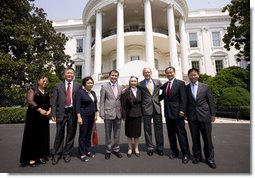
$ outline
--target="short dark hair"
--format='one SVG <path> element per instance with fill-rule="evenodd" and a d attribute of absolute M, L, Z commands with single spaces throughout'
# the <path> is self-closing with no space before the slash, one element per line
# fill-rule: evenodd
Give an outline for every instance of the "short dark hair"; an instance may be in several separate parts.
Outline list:
<path fill-rule="evenodd" d="M 188 75 L 192 72 L 196 72 L 199 76 L 199 69 L 195 68 L 192 68 L 188 70 Z"/>
<path fill-rule="evenodd" d="M 117 73 L 119 77 L 119 72 L 115 69 L 114 69 L 109 72 L 109 76 L 113 73 Z"/>
<path fill-rule="evenodd" d="M 175 73 L 175 68 L 172 66 L 167 67 L 165 70 L 165 74 L 167 70 L 170 69 L 172 69 Z"/>
<path fill-rule="evenodd" d="M 88 77 L 83 78 L 82 83 L 83 86 L 86 86 L 86 82 L 90 80 L 92 80 L 92 81 L 94 85 L 94 81 L 92 77 L 90 76 L 86 76 Z"/>

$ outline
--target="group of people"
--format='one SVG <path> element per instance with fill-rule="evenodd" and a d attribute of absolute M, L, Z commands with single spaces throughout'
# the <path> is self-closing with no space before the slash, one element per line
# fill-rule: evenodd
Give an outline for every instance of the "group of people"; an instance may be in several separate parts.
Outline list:
<path fill-rule="evenodd" d="M 187 85 L 182 81 L 175 78 L 175 67 L 166 67 L 165 72 L 168 81 L 162 85 L 160 80 L 151 78 L 153 71 L 149 68 L 144 68 L 143 71 L 144 80 L 139 82 L 137 77 L 131 76 L 129 80 L 129 87 L 124 87 L 118 83 L 119 72 L 116 70 L 110 70 L 109 75 L 110 81 L 101 86 L 100 95 L 100 101 L 98 102 L 96 94 L 92 89 L 94 84 L 93 80 L 90 76 L 86 77 L 82 80 L 82 84 L 73 81 L 75 71 L 71 68 L 65 69 L 64 75 L 65 81 L 56 85 L 53 91 L 52 102 L 46 89 L 48 78 L 44 76 L 40 77 L 35 86 L 28 91 L 27 98 L 29 104 L 25 126 L 20 161 L 21 165 L 28 165 L 34 168 L 38 163 L 45 164 L 50 156 L 49 147 L 49 118 L 56 122 L 56 133 L 52 156 L 52 164 L 56 165 L 62 157 L 67 164 L 71 159 L 71 152 L 73 147 L 77 124 L 79 125 L 79 154 L 81 161 L 87 162 L 91 158 L 95 157 L 95 153 L 91 151 L 91 140 L 93 128 L 96 120 L 100 118 L 104 120 L 106 150 L 105 155 L 106 160 L 110 159 L 112 154 L 116 155 L 119 159 L 123 157 L 120 151 L 120 141 L 121 121 L 124 120 L 128 146 L 127 157 L 131 157 L 133 153 L 136 157 L 140 157 L 139 142 L 143 122 L 144 133 L 147 150 L 147 154 L 151 156 L 156 152 L 159 156 L 164 156 L 164 143 L 161 104 L 161 100 L 164 100 L 164 113 L 171 153 L 168 158 L 173 159 L 179 157 L 179 150 L 177 144 L 178 140 L 182 156 L 182 163 L 187 164 L 191 158 L 187 134 L 185 127 L 185 119 L 187 119 L 191 134 L 193 146 L 192 147 L 193 156 L 192 163 L 197 164 L 202 160 L 202 151 L 200 137 L 202 135 L 204 145 L 203 149 L 205 158 L 208 165 L 212 168 L 216 168 L 216 164 L 214 160 L 214 149 L 212 141 L 212 124 L 215 120 L 215 108 L 211 90 L 208 85 L 198 82 L 199 72 L 197 69 L 193 68 L 188 71 L 188 76 L 191 82 Z M 152 120 L 153 124 L 155 137 L 155 146 L 152 140 Z"/>

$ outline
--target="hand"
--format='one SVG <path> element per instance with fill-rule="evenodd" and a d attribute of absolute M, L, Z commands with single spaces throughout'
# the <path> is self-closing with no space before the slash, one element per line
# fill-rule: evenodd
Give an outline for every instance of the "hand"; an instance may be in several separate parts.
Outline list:
<path fill-rule="evenodd" d="M 47 111 L 46 114 L 46 116 L 50 117 L 51 113 L 51 111 Z"/>
<path fill-rule="evenodd" d="M 47 116 L 47 111 L 42 109 L 39 110 L 39 111 L 41 115 L 46 116 Z"/>
<path fill-rule="evenodd" d="M 216 118 L 215 116 L 211 116 L 211 122 L 215 122 Z"/>
<path fill-rule="evenodd" d="M 80 125 L 84 124 L 83 123 L 82 118 L 80 117 L 78 117 L 77 123 Z"/>
<path fill-rule="evenodd" d="M 56 122 L 56 117 L 51 117 L 51 120 L 54 122 Z"/>
<path fill-rule="evenodd" d="M 180 118 L 184 117 L 185 115 L 185 113 L 181 111 L 179 113 Z"/>

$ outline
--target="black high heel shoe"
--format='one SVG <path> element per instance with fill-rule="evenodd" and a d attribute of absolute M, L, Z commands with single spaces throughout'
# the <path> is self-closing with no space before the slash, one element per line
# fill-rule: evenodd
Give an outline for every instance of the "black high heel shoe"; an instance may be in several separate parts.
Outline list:
<path fill-rule="evenodd" d="M 140 153 L 139 152 L 135 152 L 135 156 L 138 157 L 140 157 Z"/>
<path fill-rule="evenodd" d="M 36 167 L 37 166 L 36 161 L 32 160 L 33 161 L 29 161 L 28 165 L 31 167 Z"/>

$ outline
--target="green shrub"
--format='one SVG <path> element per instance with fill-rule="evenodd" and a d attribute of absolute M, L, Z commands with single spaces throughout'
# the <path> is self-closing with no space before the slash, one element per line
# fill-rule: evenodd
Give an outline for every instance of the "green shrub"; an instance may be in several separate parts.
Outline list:
<path fill-rule="evenodd" d="M 241 87 L 237 86 L 238 87 L 229 87 L 223 90 L 221 97 L 219 98 L 218 99 L 217 105 L 224 106 L 249 106 L 250 104 L 250 92 L 245 89 Z"/>
<path fill-rule="evenodd" d="M 0 124 L 4 124 L 17 123 L 24 123 L 25 121 L 27 108 L 23 107 L 18 108 L 14 107 L 0 107 Z"/>

